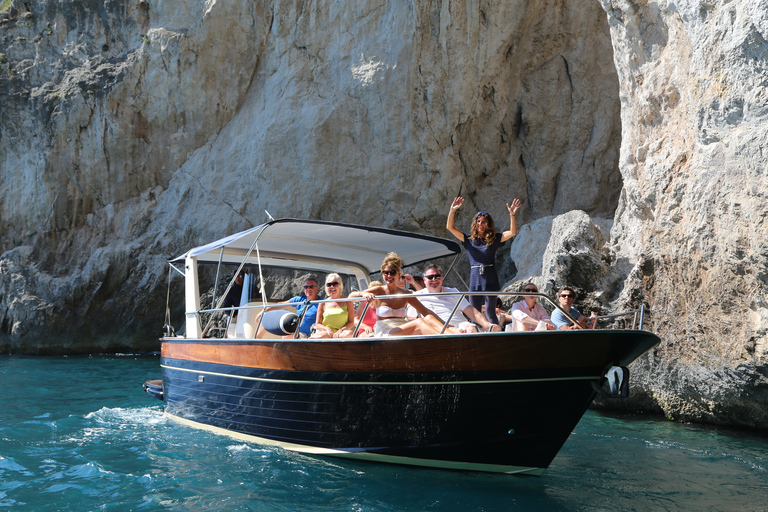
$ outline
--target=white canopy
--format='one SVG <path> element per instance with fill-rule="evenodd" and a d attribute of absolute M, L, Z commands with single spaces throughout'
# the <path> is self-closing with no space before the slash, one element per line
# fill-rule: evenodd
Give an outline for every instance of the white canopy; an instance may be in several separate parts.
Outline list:
<path fill-rule="evenodd" d="M 396 252 L 406 267 L 427 261 L 458 254 L 462 246 L 451 240 L 390 229 L 313 220 L 278 219 L 193 249 L 171 261 L 182 261 L 188 256 L 196 257 L 199 263 L 221 263 L 240 264 L 250 249 L 254 247 L 246 263 L 257 263 L 257 248 L 262 264 L 298 268 L 332 268 L 338 266 L 359 268 L 369 274 L 378 270 L 385 256 L 390 252 Z"/>

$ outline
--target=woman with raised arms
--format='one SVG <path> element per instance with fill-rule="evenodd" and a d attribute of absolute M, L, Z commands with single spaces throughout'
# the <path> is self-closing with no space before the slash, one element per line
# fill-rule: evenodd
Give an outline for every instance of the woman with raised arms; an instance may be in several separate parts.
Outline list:
<path fill-rule="evenodd" d="M 510 229 L 498 235 L 491 215 L 487 212 L 478 212 L 473 218 L 469 234 L 465 233 L 454 226 L 455 213 L 462 205 L 465 200 L 461 197 L 456 197 L 451 205 L 447 220 L 446 228 L 462 243 L 468 254 L 471 267 L 469 291 L 500 291 L 500 284 L 494 264 L 495 255 L 502 243 L 514 237 L 517 233 L 516 214 L 522 203 L 518 198 L 514 199 L 511 204 L 506 204 L 510 217 Z M 499 324 L 496 312 L 498 297 L 494 295 L 474 295 L 468 297 L 470 304 L 480 311 L 485 303 L 485 313 L 490 322 L 494 324 Z"/>

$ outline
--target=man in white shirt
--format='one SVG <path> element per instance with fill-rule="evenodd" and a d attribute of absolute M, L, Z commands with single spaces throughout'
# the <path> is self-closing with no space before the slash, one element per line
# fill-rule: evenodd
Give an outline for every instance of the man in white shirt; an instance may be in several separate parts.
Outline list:
<path fill-rule="evenodd" d="M 462 316 L 462 312 L 473 322 L 490 332 L 497 332 L 502 331 L 498 325 L 490 323 L 487 318 L 471 305 L 466 299 L 462 298 L 461 302 L 455 313 L 448 323 L 451 327 L 456 327 L 462 332 L 476 332 L 475 327 Z M 430 293 L 459 292 L 454 288 L 442 286 L 443 278 L 441 267 L 435 265 L 430 265 L 424 270 L 424 288 L 415 292 L 415 296 Z M 419 301 L 426 307 L 436 313 L 443 321 L 447 321 L 450 314 L 458 300 L 459 296 L 432 296 L 418 297 Z M 408 307 L 407 317 L 414 317 L 418 316 L 414 308 Z"/>

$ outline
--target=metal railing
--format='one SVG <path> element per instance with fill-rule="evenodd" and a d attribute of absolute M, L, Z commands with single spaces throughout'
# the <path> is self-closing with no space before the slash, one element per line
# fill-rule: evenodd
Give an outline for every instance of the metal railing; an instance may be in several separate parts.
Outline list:
<path fill-rule="evenodd" d="M 206 328 L 203 334 L 204 338 L 212 330 L 225 330 L 222 338 L 226 338 L 229 331 L 234 313 L 245 311 L 250 309 L 269 310 L 293 308 L 297 309 L 302 305 L 306 306 L 330 302 L 365 302 L 363 309 L 359 314 L 359 320 L 355 326 L 352 336 L 357 337 L 364 318 L 372 302 L 367 302 L 364 297 L 347 297 L 336 299 L 326 299 L 291 303 L 265 304 L 236 307 L 201 309 L 203 310 L 185 313 L 197 315 L 200 319 L 204 315 L 211 315 L 206 323 Z M 463 300 L 469 296 L 489 296 L 488 291 L 481 292 L 456 292 L 420 293 L 416 297 L 433 297 L 448 296 L 457 297 L 455 304 L 448 318 L 444 323 L 441 334 L 445 332 Z M 489 295 L 500 297 L 520 297 L 533 296 L 546 300 L 555 309 L 560 310 L 567 319 L 580 329 L 585 328 L 581 324 L 547 295 L 539 292 L 494 292 Z M 602 321 L 621 318 L 633 315 L 631 330 L 642 330 L 644 319 L 645 309 L 644 305 L 639 308 L 625 312 L 588 318 L 591 320 Z M 227 316 L 226 326 L 222 327 L 217 327 L 212 324 L 216 315 L 233 312 Z M 375 295 L 375 300 L 404 299 L 403 293 L 396 295 Z M 258 317 L 258 323 L 255 328 L 256 334 L 262 326 L 263 314 Z M 299 316 L 298 325 L 300 326 L 306 313 L 307 308 L 305 307 Z M 293 339 L 299 338 L 300 330 L 298 326 Z"/>

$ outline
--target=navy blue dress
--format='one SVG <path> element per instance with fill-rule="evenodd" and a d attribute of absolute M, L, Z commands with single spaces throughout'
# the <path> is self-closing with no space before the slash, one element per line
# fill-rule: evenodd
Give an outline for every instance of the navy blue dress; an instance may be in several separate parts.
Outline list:
<path fill-rule="evenodd" d="M 496 253 L 503 244 L 501 240 L 501 234 L 497 233 L 494 244 L 487 244 L 482 240 L 472 239 L 469 234 L 464 233 L 463 245 L 469 256 L 471 268 L 469 291 L 500 291 L 500 285 L 494 262 Z M 498 319 L 495 312 L 498 296 L 471 296 L 467 298 L 473 306 L 481 312 L 484 303 L 486 308 L 486 317 L 493 323 L 498 324 Z"/>

